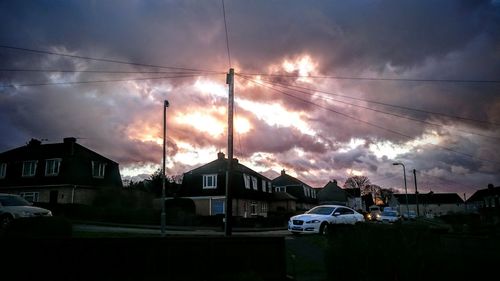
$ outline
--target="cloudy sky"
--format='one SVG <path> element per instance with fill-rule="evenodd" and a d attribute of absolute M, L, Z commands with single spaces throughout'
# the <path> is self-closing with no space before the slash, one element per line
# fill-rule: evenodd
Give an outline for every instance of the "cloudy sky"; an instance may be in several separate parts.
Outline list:
<path fill-rule="evenodd" d="M 490 183 L 500 184 L 500 1 L 235 1 L 225 0 L 231 66 L 235 69 L 235 156 L 244 164 L 274 179 L 282 169 L 315 187 L 321 187 L 334 178 L 342 183 L 351 175 L 364 175 L 379 186 L 402 189 L 403 184 L 402 167 L 391 165 L 397 161 L 406 165 L 409 192 L 414 190 L 412 170 L 416 168 L 419 191 L 472 193 Z M 63 137 L 74 136 L 82 144 L 118 162 L 124 179 L 146 176 L 161 166 L 163 102 L 167 98 L 168 175 L 180 174 L 215 159 L 216 153 L 227 149 L 227 88 L 225 73 L 230 69 L 221 1 L 166 1 L 1 1 L 0 7 L 0 152 L 23 145 L 31 138 L 45 139 L 44 143 L 61 142 Z"/>

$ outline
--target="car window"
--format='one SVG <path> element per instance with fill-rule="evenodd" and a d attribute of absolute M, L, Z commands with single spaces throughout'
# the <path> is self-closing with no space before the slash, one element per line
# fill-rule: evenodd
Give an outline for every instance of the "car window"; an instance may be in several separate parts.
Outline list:
<path fill-rule="evenodd" d="M 306 214 L 316 214 L 325 215 L 329 215 L 333 212 L 334 208 L 333 207 L 329 207 L 319 206 L 321 207 L 316 207 L 306 212 Z"/>
<path fill-rule="evenodd" d="M 30 203 L 21 197 L 15 196 L 0 196 L 0 205 L 5 206 L 29 206 L 30 204 Z"/>

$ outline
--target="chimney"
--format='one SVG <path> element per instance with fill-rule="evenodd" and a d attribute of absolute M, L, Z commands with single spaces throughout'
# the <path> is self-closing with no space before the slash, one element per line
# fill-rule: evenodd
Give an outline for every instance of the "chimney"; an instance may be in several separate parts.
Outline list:
<path fill-rule="evenodd" d="M 64 143 L 76 143 L 76 140 L 78 140 L 74 137 L 67 137 L 63 139 Z"/>
<path fill-rule="evenodd" d="M 67 137 L 63 139 L 64 143 L 70 146 L 69 150 L 71 156 L 74 155 L 74 145 L 76 142 L 76 138 L 74 137 Z"/>
<path fill-rule="evenodd" d="M 31 146 L 39 146 L 41 143 L 41 141 L 33 138 L 28 142 L 28 144 L 26 145 Z"/>
<path fill-rule="evenodd" d="M 282 170 L 281 171 L 281 175 L 284 176 L 286 174 L 284 169 Z"/>
<path fill-rule="evenodd" d="M 222 160 L 225 159 L 225 154 L 222 152 L 218 152 L 217 157 L 218 160 Z"/>

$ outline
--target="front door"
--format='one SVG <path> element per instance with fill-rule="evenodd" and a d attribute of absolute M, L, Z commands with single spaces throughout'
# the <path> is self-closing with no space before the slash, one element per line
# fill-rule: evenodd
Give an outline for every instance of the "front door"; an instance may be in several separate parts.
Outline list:
<path fill-rule="evenodd" d="M 51 192 L 50 190 L 50 194 L 49 203 L 52 204 L 57 204 L 58 198 L 58 191 L 56 190 L 52 190 Z"/>

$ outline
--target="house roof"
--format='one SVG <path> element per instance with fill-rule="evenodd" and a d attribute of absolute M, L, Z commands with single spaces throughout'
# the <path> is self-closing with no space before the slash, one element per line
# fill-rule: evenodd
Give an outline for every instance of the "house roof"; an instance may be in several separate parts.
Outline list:
<path fill-rule="evenodd" d="M 273 185 L 278 186 L 287 186 L 296 185 L 305 186 L 311 188 L 313 188 L 312 187 L 296 178 L 286 174 L 285 170 L 281 170 L 281 175 L 276 178 L 272 180 Z"/>
<path fill-rule="evenodd" d="M 437 193 L 429 192 L 431 193 L 418 194 L 418 204 L 457 204 L 464 203 L 463 199 L 459 195 L 455 193 Z M 406 204 L 406 194 L 393 194 L 400 204 Z M 416 204 L 417 196 L 414 194 L 408 194 L 408 204 Z"/>
<path fill-rule="evenodd" d="M 489 188 L 478 190 L 468 199 L 467 198 L 467 202 L 470 202 L 483 201 L 485 197 L 494 196 L 500 196 L 500 186 L 495 187 L 491 184 L 489 184 L 488 187 Z"/>
<path fill-rule="evenodd" d="M 278 201 L 296 200 L 297 200 L 297 198 L 286 192 L 275 192 L 274 195 L 274 199 Z"/>
<path fill-rule="evenodd" d="M 340 202 L 345 202 L 347 201 L 348 193 L 343 189 L 338 186 L 336 181 L 329 181 L 322 189 L 318 191 L 317 196 L 318 200 L 321 202 L 327 202 L 331 201 Z"/>
<path fill-rule="evenodd" d="M 221 173 L 227 171 L 229 160 L 225 158 L 223 153 L 219 153 L 217 159 L 192 170 L 184 174 L 203 174 L 217 172 Z M 238 159 L 234 158 L 234 162 L 233 169 L 234 172 L 239 172 L 252 175 L 259 175 L 260 177 L 270 181 L 270 179 L 238 162 Z"/>
<path fill-rule="evenodd" d="M 76 138 L 65 138 L 63 143 L 56 143 L 42 144 L 40 141 L 33 139 L 27 144 L 23 146 L 19 147 L 0 153 L 0 159 L 23 159 L 27 160 L 32 159 L 39 156 L 43 158 L 49 158 L 53 157 L 56 158 L 65 156 L 69 156 L 77 150 L 84 151 L 97 157 L 108 161 L 115 164 L 119 164 L 118 163 L 100 154 L 81 145 L 76 142 Z"/>

